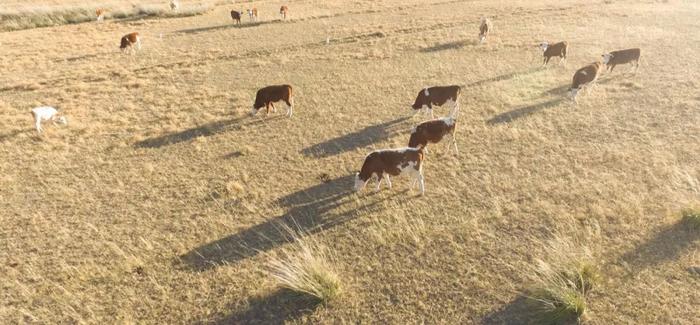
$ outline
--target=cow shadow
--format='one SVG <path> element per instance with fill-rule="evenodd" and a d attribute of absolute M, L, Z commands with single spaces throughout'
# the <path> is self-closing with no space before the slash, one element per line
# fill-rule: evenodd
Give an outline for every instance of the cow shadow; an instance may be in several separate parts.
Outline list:
<path fill-rule="evenodd" d="M 9 139 L 17 137 L 19 134 L 24 133 L 28 133 L 32 131 L 34 129 L 19 129 L 21 130 L 16 130 L 6 133 L 0 134 L 0 142 L 2 142 Z"/>
<path fill-rule="evenodd" d="M 463 48 L 468 45 L 475 45 L 478 43 L 475 41 L 470 41 L 462 40 L 460 41 L 456 41 L 439 44 L 429 47 L 420 49 L 419 51 L 425 53 L 429 53 L 442 51 L 449 50 L 454 50 Z"/>
<path fill-rule="evenodd" d="M 544 109 L 556 106 L 563 102 L 565 98 L 557 98 L 551 100 L 532 105 L 522 107 L 503 113 L 497 115 L 486 121 L 486 123 L 490 125 L 494 125 L 508 123 L 518 119 L 523 118 L 536 113 Z"/>
<path fill-rule="evenodd" d="M 260 297 L 256 297 L 250 300 L 247 307 L 242 310 L 226 316 L 214 321 L 213 324 L 221 325 L 236 324 L 283 324 L 300 318 L 313 312 L 320 304 L 319 300 L 311 296 L 297 293 L 287 289 L 279 289 L 268 295 Z"/>
<path fill-rule="evenodd" d="M 669 261 L 675 260 L 680 257 L 683 253 L 688 251 L 699 243 L 700 237 L 700 232 L 688 229 L 688 225 L 682 220 L 660 230 L 654 237 L 622 255 L 620 259 L 633 267 L 630 268 L 639 271 Z"/>
<path fill-rule="evenodd" d="M 202 271 L 223 265 L 237 262 L 294 241 L 294 237 L 302 237 L 320 232 L 348 222 L 358 214 L 375 209 L 380 201 L 375 201 L 360 208 L 343 211 L 335 211 L 353 200 L 351 193 L 354 179 L 354 175 L 348 175 L 326 181 L 303 190 L 295 192 L 279 199 L 276 203 L 289 209 L 285 214 L 274 217 L 260 224 L 223 238 L 200 246 L 181 256 L 180 260 L 190 268 L 196 271 Z"/>
<path fill-rule="evenodd" d="M 496 76 L 489 78 L 476 81 L 465 85 L 465 87 L 475 87 L 483 85 L 489 83 L 503 81 L 511 79 L 517 76 L 530 74 L 535 73 L 542 70 L 542 69 L 538 67 L 534 67 L 523 71 L 509 73 Z"/>
<path fill-rule="evenodd" d="M 188 141 L 198 137 L 207 137 L 222 133 L 228 130 L 235 130 L 239 129 L 243 126 L 249 126 L 263 123 L 283 118 L 282 114 L 267 118 L 251 117 L 247 116 L 217 121 L 209 123 L 193 128 L 147 139 L 135 143 L 134 146 L 138 148 L 158 148 Z"/>
<path fill-rule="evenodd" d="M 492 311 L 483 317 L 480 323 L 485 325 L 498 324 L 532 324 L 535 320 L 535 316 L 533 312 L 532 303 L 528 298 L 522 295 L 519 295 L 508 303 Z"/>
<path fill-rule="evenodd" d="M 386 140 L 398 132 L 397 128 L 404 122 L 410 119 L 410 115 L 396 119 L 367 127 L 360 130 L 353 132 L 315 144 L 301 150 L 302 154 L 308 157 L 322 158 L 337 155 L 341 153 L 370 145 L 376 142 Z"/>
<path fill-rule="evenodd" d="M 263 25 L 273 24 L 282 22 L 279 20 L 271 20 L 267 21 L 248 22 L 239 24 L 232 23 L 213 26 L 185 29 L 175 31 L 175 33 L 190 34 L 194 34 L 212 31 L 230 29 L 241 29 L 257 27 Z"/>

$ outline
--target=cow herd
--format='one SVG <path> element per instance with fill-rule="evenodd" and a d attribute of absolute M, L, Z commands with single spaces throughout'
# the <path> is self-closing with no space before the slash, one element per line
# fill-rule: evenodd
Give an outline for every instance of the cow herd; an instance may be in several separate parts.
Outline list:
<path fill-rule="evenodd" d="M 430 120 L 421 123 L 412 129 L 407 148 L 376 150 L 367 155 L 360 170 L 355 176 L 354 190 L 360 191 L 372 178 L 376 178 L 376 191 L 380 190 L 381 181 L 385 181 L 388 187 L 392 188 L 390 176 L 398 176 L 405 173 L 413 178 L 412 187 L 417 183 L 420 189 L 420 194 L 424 193 L 423 163 L 428 143 L 438 143 L 449 134 L 451 141 L 447 147 L 449 152 L 452 147 L 458 152 L 455 134 L 461 87 L 456 85 L 427 87 L 419 91 L 412 107 L 414 115 L 421 111 L 430 116 Z M 615 51 L 602 55 L 602 60 L 586 65 L 575 72 L 570 89 L 570 97 L 575 103 L 577 93 L 585 87 L 595 83 L 604 64 L 611 73 L 616 65 L 631 63 L 636 72 L 639 66 L 640 48 L 634 48 L 625 50 Z M 270 85 L 257 90 L 251 114 L 255 115 L 264 107 L 267 113 L 276 111 L 274 103 L 282 101 L 287 105 L 286 117 L 292 117 L 294 102 L 292 85 Z M 538 45 L 543 54 L 542 66 L 546 66 L 552 57 L 560 58 L 559 65 L 566 62 L 569 45 L 566 41 L 553 43 L 543 42 Z M 42 133 L 41 121 L 51 121 L 55 123 L 67 124 L 66 116 L 61 116 L 55 108 L 45 106 L 35 108 L 31 111 L 37 132 Z M 124 52 L 136 53 L 141 47 L 141 41 L 138 32 L 133 32 L 121 37 L 120 49 Z M 479 43 L 484 42 L 492 28 L 490 19 L 482 18 L 479 27 Z M 450 114 L 446 117 L 434 119 L 433 106 L 446 106 L 451 108 Z M 251 21 L 258 21 L 258 11 L 256 7 L 246 10 Z M 243 12 L 231 10 L 231 18 L 240 25 Z M 289 11 L 288 6 L 281 6 L 279 13 L 282 19 L 286 19 Z M 104 18 L 104 9 L 97 9 L 96 13 L 98 22 Z M 171 9 L 176 10 L 180 5 L 177 0 L 170 1 Z"/>

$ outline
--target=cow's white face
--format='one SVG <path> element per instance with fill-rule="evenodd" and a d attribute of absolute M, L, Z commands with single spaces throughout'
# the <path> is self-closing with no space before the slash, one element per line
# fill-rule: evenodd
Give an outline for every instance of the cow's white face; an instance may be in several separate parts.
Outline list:
<path fill-rule="evenodd" d="M 546 50 L 548 47 L 548 42 L 542 42 L 544 43 L 540 43 L 539 47 L 542 51 L 546 51 Z"/>
<path fill-rule="evenodd" d="M 572 88 L 570 91 L 570 98 L 573 100 L 575 100 L 577 93 L 579 89 Z"/>
<path fill-rule="evenodd" d="M 362 190 L 366 184 L 366 182 L 361 180 L 358 173 L 357 172 L 355 176 L 354 189 L 356 192 Z"/>
<path fill-rule="evenodd" d="M 257 115 L 256 114 L 258 111 L 259 110 L 255 108 L 255 107 L 253 107 L 250 113 L 251 116 Z"/>
<path fill-rule="evenodd" d="M 602 60 L 603 64 L 608 64 L 608 63 L 613 57 L 613 55 L 609 53 L 607 54 L 602 55 Z"/>
<path fill-rule="evenodd" d="M 62 116 L 57 119 L 57 122 L 63 125 L 67 125 L 68 123 L 67 118 L 64 116 Z"/>

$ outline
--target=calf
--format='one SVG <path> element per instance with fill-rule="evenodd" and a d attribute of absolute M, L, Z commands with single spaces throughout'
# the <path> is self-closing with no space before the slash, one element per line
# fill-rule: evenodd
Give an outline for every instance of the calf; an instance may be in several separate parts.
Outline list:
<path fill-rule="evenodd" d="M 136 51 L 141 49 L 141 45 L 139 33 L 138 32 L 134 32 L 123 36 L 121 39 L 120 49 L 121 49 L 123 53 L 126 53 L 129 49 L 133 55 Z"/>
<path fill-rule="evenodd" d="M 576 101 L 576 96 L 579 90 L 580 90 L 585 86 L 587 86 L 595 82 L 600 72 L 602 65 L 600 62 L 595 62 L 581 68 L 575 72 L 570 90 L 571 97 L 573 101 Z"/>
<path fill-rule="evenodd" d="M 491 24 L 490 20 L 484 17 L 482 17 L 481 24 L 479 30 L 480 30 L 479 35 L 479 43 L 482 43 L 486 38 L 491 28 Z"/>
<path fill-rule="evenodd" d="M 171 10 L 178 10 L 179 8 L 179 1 L 177 0 L 171 0 L 169 5 L 170 5 Z"/>
<path fill-rule="evenodd" d="M 282 19 L 286 19 L 288 14 L 288 7 L 286 5 L 282 5 L 280 9 L 280 14 L 282 17 Z"/>
<path fill-rule="evenodd" d="M 241 22 L 241 18 L 242 12 L 236 11 L 237 10 L 232 10 L 230 13 L 233 20 L 238 24 L 242 23 Z"/>
<path fill-rule="evenodd" d="M 542 66 L 546 66 L 549 61 L 552 57 L 560 57 L 559 65 L 560 64 L 565 61 L 567 57 L 568 43 L 565 41 L 552 44 L 551 45 L 547 42 L 540 43 L 539 47 L 543 52 L 543 57 L 544 57 Z"/>
<path fill-rule="evenodd" d="M 105 9 L 99 8 L 97 8 L 95 13 L 96 13 L 98 23 L 99 22 L 103 21 L 105 12 Z"/>
<path fill-rule="evenodd" d="M 427 149 L 426 147 L 428 143 L 438 143 L 443 139 L 445 135 L 450 134 L 452 139 L 451 144 L 448 144 L 448 153 L 451 148 L 451 145 L 453 145 L 457 154 L 458 152 L 455 135 L 456 125 L 456 119 L 451 116 L 449 117 L 427 121 L 420 124 L 413 129 L 409 141 L 408 146 L 412 148 L 418 148 L 425 149 L 427 154 Z"/>
<path fill-rule="evenodd" d="M 615 66 L 619 64 L 624 64 L 631 63 L 635 69 L 634 72 L 636 73 L 639 67 L 639 64 L 641 52 L 639 48 L 628 49 L 615 51 L 602 55 L 603 64 L 605 64 L 610 72 L 612 72 Z"/>
<path fill-rule="evenodd" d="M 412 107 L 415 111 L 414 114 L 418 113 L 420 109 L 427 109 L 432 119 L 433 117 L 432 105 L 441 106 L 448 104 L 452 106 L 453 110 L 450 116 L 455 116 L 458 109 L 458 101 L 461 90 L 461 86 L 453 85 L 451 86 L 436 86 L 424 89 L 419 92 Z"/>
<path fill-rule="evenodd" d="M 422 149 L 408 148 L 401 149 L 394 149 L 378 150 L 369 154 L 365 159 L 360 172 L 356 173 L 354 188 L 356 192 L 362 190 L 372 177 L 377 177 L 376 191 L 379 191 L 382 179 L 386 179 L 387 185 L 391 188 L 391 182 L 389 176 L 397 176 L 403 173 L 407 173 L 414 178 L 411 187 L 418 181 L 421 195 L 424 194 L 424 182 L 422 170 L 422 164 L 424 157 Z"/>
<path fill-rule="evenodd" d="M 41 126 L 41 122 L 46 121 L 50 121 L 55 124 L 55 123 L 59 123 L 65 125 L 67 124 L 67 120 L 65 116 L 61 116 L 55 108 L 47 106 L 43 106 L 32 109 L 31 113 L 34 120 L 37 132 L 41 134 L 43 132 L 43 128 Z"/>
<path fill-rule="evenodd" d="M 249 9 L 247 11 L 248 15 L 251 21 L 257 21 L 258 19 L 258 12 L 257 8 L 253 7 L 255 8 Z"/>
<path fill-rule="evenodd" d="M 266 107 L 266 114 L 269 114 L 270 106 L 275 112 L 274 102 L 284 101 L 288 107 L 286 115 L 291 118 L 293 111 L 293 93 L 291 85 L 274 85 L 262 88 L 257 91 L 256 96 L 251 115 L 255 115 L 263 106 Z"/>

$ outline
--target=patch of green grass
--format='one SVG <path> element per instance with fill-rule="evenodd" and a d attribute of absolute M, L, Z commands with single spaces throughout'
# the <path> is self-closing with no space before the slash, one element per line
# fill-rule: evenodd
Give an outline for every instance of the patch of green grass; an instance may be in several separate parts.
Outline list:
<path fill-rule="evenodd" d="M 687 209 L 682 212 L 682 219 L 685 224 L 691 229 L 694 230 L 700 230 L 700 208 L 689 208 L 691 209 Z"/>

